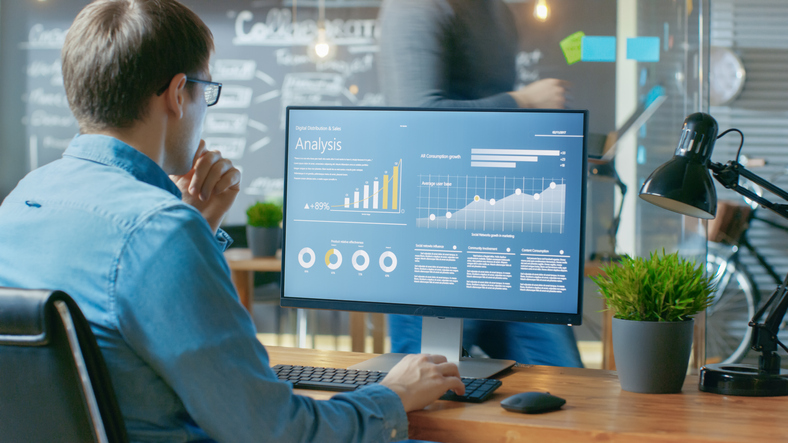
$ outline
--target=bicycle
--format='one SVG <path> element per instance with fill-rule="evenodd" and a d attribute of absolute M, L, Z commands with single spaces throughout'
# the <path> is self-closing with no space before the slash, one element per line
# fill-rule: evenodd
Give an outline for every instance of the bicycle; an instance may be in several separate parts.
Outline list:
<path fill-rule="evenodd" d="M 742 248 L 750 253 L 763 270 L 773 279 L 776 285 L 781 285 L 783 279 L 765 257 L 749 240 L 747 234 L 753 221 L 757 220 L 777 229 L 788 232 L 788 227 L 758 215 L 759 204 L 745 199 L 745 203 L 719 202 L 718 207 L 718 217 L 709 226 L 709 248 L 707 254 L 706 268 L 717 286 L 714 303 L 706 310 L 706 349 L 707 363 L 737 363 L 744 359 L 749 350 L 752 330 L 748 325 L 761 301 L 761 295 L 752 273 L 741 260 Z M 760 195 L 760 189 L 753 190 Z"/>

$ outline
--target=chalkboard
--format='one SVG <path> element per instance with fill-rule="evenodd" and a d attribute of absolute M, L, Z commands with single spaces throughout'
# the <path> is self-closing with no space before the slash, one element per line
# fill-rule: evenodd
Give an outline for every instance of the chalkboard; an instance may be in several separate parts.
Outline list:
<path fill-rule="evenodd" d="M 212 29 L 217 50 L 211 62 L 212 77 L 224 85 L 219 103 L 208 110 L 202 134 L 210 149 L 218 149 L 243 170 L 242 192 L 225 220 L 226 224 L 245 224 L 245 208 L 255 201 L 282 197 L 284 148 L 284 108 L 292 105 L 383 106 L 387 103 L 378 86 L 377 62 L 379 29 L 377 2 L 326 1 L 326 29 L 337 49 L 335 59 L 317 64 L 306 54 L 317 29 L 318 10 L 315 2 L 299 2 L 294 14 L 293 4 L 274 1 L 208 0 L 184 0 Z M 0 77 L 2 105 L 0 109 L 0 198 L 6 195 L 27 171 L 59 158 L 78 129 L 66 101 L 60 66 L 60 49 L 71 21 L 87 1 L 62 0 L 55 2 L 20 1 L 0 2 Z M 588 35 L 611 33 L 615 28 L 615 0 L 550 0 L 554 16 L 545 24 L 533 19 L 533 2 L 510 2 L 520 29 L 522 50 L 517 59 L 519 79 L 523 84 L 544 77 L 564 78 L 573 82 L 573 107 L 591 110 L 591 131 L 606 133 L 613 129 L 615 63 L 580 63 L 568 66 L 557 42 L 575 31 L 582 30 Z"/>

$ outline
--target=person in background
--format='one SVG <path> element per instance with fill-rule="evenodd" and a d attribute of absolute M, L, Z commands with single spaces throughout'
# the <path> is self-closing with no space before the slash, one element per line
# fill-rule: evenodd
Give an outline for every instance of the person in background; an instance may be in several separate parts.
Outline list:
<path fill-rule="evenodd" d="M 379 16 L 381 27 L 379 66 L 380 84 L 389 105 L 410 107 L 485 108 L 565 108 L 568 83 L 557 79 L 542 79 L 515 90 L 516 76 L 515 60 L 518 49 L 517 28 L 509 7 L 502 0 L 383 0 Z M 514 360 L 520 363 L 560 366 L 583 367 L 573 331 L 569 326 L 473 320 L 464 320 L 463 347 L 472 354 Z M 414 353 L 420 351 L 421 317 L 390 314 L 389 325 L 393 352 Z"/>
<path fill-rule="evenodd" d="M 239 192 L 240 172 L 218 152 L 207 150 L 200 136 L 207 107 L 218 102 L 222 85 L 211 81 L 208 62 L 214 47 L 211 31 L 191 10 L 174 0 L 99 0 L 86 6 L 72 23 L 62 51 L 62 66 L 67 98 L 81 129 L 61 158 L 26 175 L 0 206 L 0 286 L 61 289 L 73 297 L 89 321 L 106 362 L 131 441 L 314 442 L 384 442 L 408 438 L 407 412 L 425 407 L 450 389 L 465 392 L 456 366 L 439 355 L 413 355 L 398 364 L 381 383 L 319 401 L 293 394 L 291 383 L 279 381 L 270 367 L 267 352 L 257 339 L 250 316 L 239 303 L 222 250 L 232 241 L 218 226 Z"/>

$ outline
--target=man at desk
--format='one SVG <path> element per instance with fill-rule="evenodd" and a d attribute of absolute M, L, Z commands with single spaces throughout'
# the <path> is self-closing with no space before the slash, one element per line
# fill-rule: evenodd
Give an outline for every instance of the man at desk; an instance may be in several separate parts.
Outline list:
<path fill-rule="evenodd" d="M 222 252 L 231 240 L 218 226 L 239 192 L 240 172 L 217 152 L 208 152 L 200 138 L 206 108 L 218 102 L 221 85 L 211 82 L 208 63 L 213 47 L 212 33 L 193 12 L 174 0 L 99 0 L 82 9 L 70 29 L 62 51 L 63 78 L 70 106 L 79 123 L 81 135 L 75 137 L 61 159 L 27 174 L 0 207 L 0 286 L 61 289 L 74 297 L 87 317 L 104 355 L 131 441 L 205 441 L 240 442 L 259 441 L 382 442 L 407 438 L 407 412 L 425 407 L 449 389 L 465 392 L 456 367 L 439 356 L 412 356 L 393 369 L 381 383 L 323 401 L 293 395 L 291 385 L 278 380 L 270 368 L 267 352 L 257 340 L 250 317 L 238 302 Z"/>

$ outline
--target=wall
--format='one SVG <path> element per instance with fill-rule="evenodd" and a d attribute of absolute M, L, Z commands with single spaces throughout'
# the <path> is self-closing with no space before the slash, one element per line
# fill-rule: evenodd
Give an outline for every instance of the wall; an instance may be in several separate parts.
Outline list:
<path fill-rule="evenodd" d="M 245 224 L 245 208 L 255 200 L 282 196 L 284 128 L 283 111 L 287 105 L 379 106 L 387 103 L 379 91 L 376 68 L 379 29 L 377 1 L 326 0 L 326 21 L 338 47 L 336 60 L 316 65 L 305 53 L 313 35 L 318 12 L 315 1 L 299 1 L 294 21 L 292 3 L 275 1 L 207 0 L 183 0 L 204 19 L 214 33 L 217 50 L 211 65 L 213 78 L 224 83 L 221 101 L 207 113 L 203 136 L 210 148 L 219 150 L 243 169 L 242 193 L 225 221 L 230 224 Z M 60 47 L 70 23 L 86 0 L 47 1 L 21 0 L 0 4 L 0 99 L 0 198 L 4 197 L 27 171 L 58 158 L 78 129 L 65 100 L 59 61 Z M 518 72 L 523 83 L 546 77 L 565 78 L 573 83 L 573 107 L 591 110 L 591 131 L 606 133 L 613 129 L 615 67 L 608 63 L 579 63 L 568 67 L 558 45 L 560 40 L 579 29 L 590 35 L 605 35 L 615 32 L 615 0 L 550 0 L 554 15 L 545 24 L 533 19 L 533 1 L 511 1 L 521 33 L 522 52 L 518 58 Z"/>

